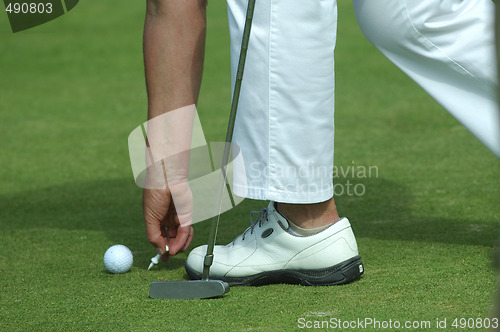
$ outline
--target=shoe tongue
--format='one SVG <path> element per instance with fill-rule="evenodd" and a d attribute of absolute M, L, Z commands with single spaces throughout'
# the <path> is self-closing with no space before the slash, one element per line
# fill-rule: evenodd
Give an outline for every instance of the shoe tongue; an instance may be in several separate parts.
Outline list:
<path fill-rule="evenodd" d="M 272 213 L 277 217 L 278 221 L 283 229 L 286 230 L 289 228 L 289 225 L 285 217 L 283 216 L 277 211 L 275 206 L 275 202 L 271 201 L 269 204 L 268 209 L 268 213 L 270 214 Z"/>

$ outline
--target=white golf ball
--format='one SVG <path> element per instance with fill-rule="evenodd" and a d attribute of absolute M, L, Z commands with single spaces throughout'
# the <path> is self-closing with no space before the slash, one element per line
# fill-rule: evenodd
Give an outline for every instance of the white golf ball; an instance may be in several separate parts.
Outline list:
<path fill-rule="evenodd" d="M 129 271 L 133 263 L 133 257 L 132 253 L 129 248 L 123 245 L 113 245 L 105 252 L 104 259 L 104 264 L 107 270 L 111 273 L 117 274 L 124 273 Z"/>

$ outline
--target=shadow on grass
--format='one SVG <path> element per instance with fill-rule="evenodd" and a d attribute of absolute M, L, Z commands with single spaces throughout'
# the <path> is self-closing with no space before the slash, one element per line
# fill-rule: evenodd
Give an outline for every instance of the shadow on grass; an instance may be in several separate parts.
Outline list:
<path fill-rule="evenodd" d="M 362 179 L 367 191 L 361 196 L 343 194 L 335 198 L 340 215 L 348 217 L 358 238 L 368 238 L 386 240 L 394 240 L 472 245 L 492 247 L 496 241 L 499 233 L 499 220 L 481 219 L 480 215 L 474 219 L 439 218 L 431 216 L 429 211 L 416 211 L 413 207 L 414 199 L 410 189 L 399 183 L 379 178 L 373 179 Z M 259 210 L 266 205 L 261 202 L 246 200 L 235 209 L 227 212 L 222 217 L 218 243 L 227 243 L 249 226 L 250 222 L 249 211 Z M 208 234 L 209 223 L 200 223 L 196 234 Z M 445 211 L 454 207 L 442 207 Z M 355 183 L 356 179 L 345 179 Z M 497 207 L 491 206 L 492 212 Z M 435 199 L 429 196 L 429 200 Z"/>
<path fill-rule="evenodd" d="M 138 228 L 142 227 L 141 198 L 141 192 L 131 181 L 121 180 L 80 183 L 73 183 L 10 195 L 0 196 L 0 222 L 5 229 L 47 227 L 75 230 L 79 229 L 105 231 L 113 239 L 113 234 L 118 233 L 124 228 Z"/>
<path fill-rule="evenodd" d="M 23 229 L 29 232 L 36 228 L 55 228 L 59 229 L 101 231 L 114 243 L 127 243 L 139 249 L 139 267 L 145 268 L 153 251 L 146 240 L 142 218 L 141 191 L 130 179 L 113 180 L 82 183 L 73 183 L 0 197 L 0 224 L 3 231 Z M 492 247 L 498 235 L 497 220 L 465 220 L 446 218 L 423 217 L 411 209 L 414 199 L 409 188 L 399 183 L 377 178 L 379 179 L 364 179 L 366 193 L 361 196 L 340 196 L 335 198 L 341 214 L 350 218 L 357 237 L 394 240 L 451 243 Z M 218 243 L 227 243 L 249 226 L 249 210 L 261 210 L 267 203 L 250 200 L 246 200 L 236 208 L 223 214 L 219 234 Z M 206 221 L 195 225 L 195 238 L 192 247 L 206 243 L 210 222 Z M 183 256 L 173 258 L 169 264 L 174 268 L 184 264 Z"/>
<path fill-rule="evenodd" d="M 36 232 L 40 229 L 51 229 L 93 231 L 102 232 L 109 239 L 111 244 L 125 244 L 134 251 L 134 266 L 146 269 L 155 250 L 147 242 L 142 219 L 141 192 L 132 181 L 124 180 L 108 180 L 102 181 L 79 183 L 70 183 L 63 185 L 44 188 L 32 191 L 0 196 L 0 225 L 3 231 L 16 230 L 25 230 L 30 233 Z M 95 242 L 96 250 L 106 250 L 107 244 L 100 245 Z M 77 240 L 80 232 L 68 233 Z"/>
<path fill-rule="evenodd" d="M 431 215 L 433 209 L 417 211 L 415 200 L 410 189 L 398 183 L 378 178 L 380 179 L 363 179 L 363 183 L 366 187 L 366 194 L 361 196 L 341 196 L 336 198 L 336 202 L 342 215 L 348 216 L 353 226 L 357 237 L 409 241 L 473 245 L 491 247 L 495 243 L 499 233 L 499 220 L 482 219 L 479 212 L 477 218 L 473 219 L 440 218 Z M 453 206 L 442 206 L 441 214 L 448 209 L 451 213 Z M 430 201 L 435 199 L 431 194 L 424 198 Z M 492 205 L 490 210 L 494 211 L 496 207 Z M 487 211 L 489 215 L 491 215 L 491 211 Z"/>

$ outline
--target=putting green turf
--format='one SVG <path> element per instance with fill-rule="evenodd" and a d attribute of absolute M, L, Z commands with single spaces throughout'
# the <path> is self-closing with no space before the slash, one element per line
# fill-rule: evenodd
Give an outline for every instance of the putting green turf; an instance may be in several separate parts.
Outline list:
<path fill-rule="evenodd" d="M 337 58 L 336 129 L 336 165 L 343 168 L 375 166 L 379 172 L 366 179 L 355 173 L 335 180 L 340 184 L 363 185 L 364 195 L 338 195 L 338 210 L 352 221 L 367 272 L 360 281 L 345 286 L 312 288 L 288 285 L 233 288 L 223 299 L 183 301 L 149 300 L 149 283 L 154 280 L 185 280 L 183 265 L 187 254 L 180 254 L 153 271 L 145 270 L 154 251 L 146 241 L 142 222 L 140 189 L 134 185 L 128 159 L 127 136 L 145 117 L 146 106 L 141 43 L 144 3 L 111 0 L 104 2 L 81 2 L 72 12 L 52 22 L 24 32 L 11 34 L 6 16 L 0 13 L 0 182 L 0 331 L 33 330 L 158 330 L 269 331 L 298 329 L 299 319 L 324 321 L 335 317 L 344 320 L 371 318 L 381 321 L 431 321 L 446 319 L 449 328 L 454 318 L 482 318 L 490 316 L 495 288 L 495 276 L 491 261 L 500 219 L 498 208 L 499 186 L 498 161 L 470 134 L 408 78 L 379 54 L 362 36 L 356 24 L 350 2 L 341 2 Z M 210 0 L 206 70 L 198 109 L 208 141 L 221 141 L 225 136 L 230 100 L 229 54 L 225 2 Z M 249 224 L 249 211 L 262 209 L 264 203 L 248 200 L 222 217 L 218 243 L 229 242 Z M 133 250 L 135 262 L 130 273 L 122 275 L 105 274 L 102 257 L 109 245 L 123 243 Z M 193 247 L 206 242 L 209 223 L 196 224 Z"/>

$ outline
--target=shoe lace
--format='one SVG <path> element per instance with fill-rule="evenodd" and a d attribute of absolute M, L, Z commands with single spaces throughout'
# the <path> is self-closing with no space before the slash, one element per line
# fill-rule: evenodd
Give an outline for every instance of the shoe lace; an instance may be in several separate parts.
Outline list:
<path fill-rule="evenodd" d="M 260 211 L 251 211 L 250 214 L 251 222 L 251 226 L 246 229 L 241 236 L 243 242 L 248 231 L 250 231 L 250 234 L 253 234 L 253 229 L 254 231 L 255 226 L 257 226 L 261 227 L 263 222 L 268 219 L 267 218 L 268 214 L 268 208 L 264 208 Z M 258 214 L 255 220 L 254 221 L 254 217 L 257 213 Z M 233 241 L 233 243 L 235 242 L 237 238 Z"/>

